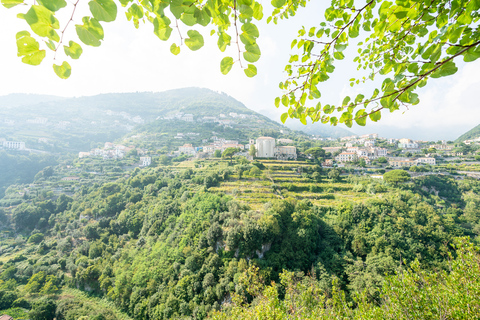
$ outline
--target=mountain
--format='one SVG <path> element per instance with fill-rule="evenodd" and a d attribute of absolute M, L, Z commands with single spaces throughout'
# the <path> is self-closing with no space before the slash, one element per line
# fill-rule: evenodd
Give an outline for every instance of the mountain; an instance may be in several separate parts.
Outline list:
<path fill-rule="evenodd" d="M 21 94 L 17 93 L 15 94 L 11 94 L 4 96 L 0 96 L 0 107 L 4 108 L 9 107 L 16 107 L 41 103 L 53 101 L 59 101 L 67 98 L 56 96 L 47 95 L 31 94 Z"/>
<path fill-rule="evenodd" d="M 471 140 L 480 137 L 480 125 L 478 125 L 475 127 L 463 134 L 454 141 L 456 142 L 461 142 L 467 140 Z"/>
<path fill-rule="evenodd" d="M 286 127 L 248 108 L 240 102 L 225 94 L 202 88 L 185 88 L 162 92 L 112 93 L 76 98 L 64 98 L 51 96 L 25 95 L 19 94 L 0 97 L 0 138 L 26 142 L 27 148 L 40 149 L 53 152 L 68 151 L 76 152 L 89 149 L 107 141 L 114 141 L 131 132 L 144 137 L 153 132 L 163 134 L 163 138 L 173 139 L 177 133 L 204 133 L 203 139 L 212 137 L 216 133 L 231 132 L 223 135 L 233 138 L 245 139 L 263 134 L 273 135 L 277 132 L 291 132 Z M 192 114 L 194 121 L 179 121 L 182 114 Z M 215 119 L 204 119 L 204 117 L 214 117 Z M 157 148 L 158 144 L 149 146 Z"/>

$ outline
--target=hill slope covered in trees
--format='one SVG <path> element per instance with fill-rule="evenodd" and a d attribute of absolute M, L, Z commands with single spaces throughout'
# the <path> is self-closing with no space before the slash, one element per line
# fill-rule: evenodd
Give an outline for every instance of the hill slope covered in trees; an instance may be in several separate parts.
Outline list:
<path fill-rule="evenodd" d="M 80 316 L 93 317 L 92 309 L 107 319 L 127 317 L 138 319 L 204 318 L 213 311 L 234 312 L 231 304 L 240 295 L 248 305 L 262 288 L 252 292 L 246 281 L 255 267 L 264 284 L 275 282 L 281 300 L 292 283 L 282 282 L 284 270 L 310 276 L 309 281 L 329 299 L 337 296 L 335 292 L 342 289 L 343 299 L 349 303 L 361 292 L 368 303 L 380 302 L 385 275 L 393 275 L 405 265 L 417 261 L 419 268 L 432 272 L 449 271 L 449 254 L 456 254 L 450 245 L 460 236 L 469 236 L 476 242 L 479 231 L 479 182 L 470 179 L 458 181 L 448 177 L 425 176 L 395 186 L 369 177 L 328 177 L 328 170 L 303 162 L 249 162 L 239 157 L 232 166 L 229 161 L 205 160 L 120 172 L 104 181 L 84 179 L 76 182 L 60 182 L 69 184 L 70 195 L 52 192 L 28 193 L 19 206 L 2 209 L 3 230 L 0 291 L 11 298 L 4 304 L 4 308 L 16 307 L 35 315 L 43 307 L 54 306 L 57 319 L 73 319 Z M 123 314 L 115 315 L 93 298 L 101 296 Z M 52 176 L 39 178 L 38 184 L 55 181 L 57 168 Z M 299 176 L 282 184 L 288 171 Z M 332 199 L 330 206 L 328 201 L 316 203 L 316 199 Z M 446 187 L 450 192 L 435 194 Z M 96 308 L 89 308 L 85 298 L 90 302 Z M 75 290 L 87 293 L 86 298 Z M 353 303 L 348 309 L 356 310 Z M 239 189 L 239 185 L 251 187 Z"/>
<path fill-rule="evenodd" d="M 471 140 L 480 137 L 480 125 L 478 125 L 475 127 L 463 134 L 454 141 L 458 142 L 462 142 L 466 140 Z"/>

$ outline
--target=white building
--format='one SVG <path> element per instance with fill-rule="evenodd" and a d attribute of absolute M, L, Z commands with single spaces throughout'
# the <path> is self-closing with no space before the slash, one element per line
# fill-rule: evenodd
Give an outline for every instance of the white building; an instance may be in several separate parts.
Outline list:
<path fill-rule="evenodd" d="M 256 156 L 260 158 L 271 158 L 275 157 L 275 139 L 271 137 L 259 137 L 258 139 L 257 137 L 255 148 L 256 146 Z"/>
<path fill-rule="evenodd" d="M 436 159 L 432 157 L 421 157 L 423 158 L 419 158 L 415 161 L 417 161 L 417 164 L 425 164 L 436 165 Z"/>
<path fill-rule="evenodd" d="M 375 146 L 375 140 L 367 140 L 366 142 L 365 140 L 364 146 L 367 147 L 371 147 Z"/>
<path fill-rule="evenodd" d="M 402 138 L 404 139 L 400 139 L 398 144 L 398 148 L 407 149 L 418 149 L 418 144 L 409 139 Z"/>
<path fill-rule="evenodd" d="M 296 147 L 294 146 L 279 146 L 274 148 L 275 152 L 274 153 L 276 158 L 280 160 L 296 160 L 297 158 L 297 154 Z"/>
<path fill-rule="evenodd" d="M 179 147 L 179 152 L 182 153 L 190 155 L 195 155 L 196 152 L 194 146 L 193 148 L 192 144 L 184 144 L 183 146 Z"/>
<path fill-rule="evenodd" d="M 152 161 L 151 157 L 140 157 L 140 166 L 147 167 L 145 166 L 150 166 Z"/>
<path fill-rule="evenodd" d="M 292 144 L 294 141 L 292 139 L 280 138 L 282 139 L 278 139 L 277 142 L 281 144 Z"/>
<path fill-rule="evenodd" d="M 259 137 L 256 141 L 255 147 L 256 149 L 256 156 L 259 158 L 276 158 L 282 160 L 297 160 L 297 152 L 295 146 L 280 146 L 276 147 L 276 142 L 274 138 L 270 137 Z"/>
<path fill-rule="evenodd" d="M 191 122 L 195 121 L 194 120 L 193 114 L 184 114 L 180 119 L 184 121 Z"/>
<path fill-rule="evenodd" d="M 4 141 L 3 143 L 3 147 L 6 149 L 11 149 L 24 150 L 25 148 L 25 142 L 8 141 Z"/>
<path fill-rule="evenodd" d="M 27 123 L 36 124 L 46 124 L 48 120 L 47 118 L 39 117 L 38 117 L 34 119 L 29 119 L 26 121 Z"/>
<path fill-rule="evenodd" d="M 348 162 L 352 162 L 356 160 L 357 158 L 358 157 L 356 152 L 342 152 L 336 157 L 335 158 L 336 161 L 341 163 Z"/>

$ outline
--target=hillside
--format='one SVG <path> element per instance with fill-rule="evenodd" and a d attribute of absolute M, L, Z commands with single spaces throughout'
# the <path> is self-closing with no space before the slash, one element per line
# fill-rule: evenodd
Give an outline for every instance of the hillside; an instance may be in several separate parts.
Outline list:
<path fill-rule="evenodd" d="M 0 98 L 0 138 L 26 142 L 28 148 L 38 149 L 52 152 L 77 151 L 87 150 L 107 141 L 113 141 L 120 138 L 129 132 L 142 133 L 148 135 L 150 131 L 157 131 L 163 126 L 175 134 L 183 130 L 200 131 L 205 127 L 210 128 L 208 138 L 212 136 L 212 131 L 228 127 L 241 131 L 247 128 L 259 131 L 265 129 L 290 131 L 287 128 L 247 108 L 240 102 L 225 94 L 199 88 L 186 88 L 156 93 L 114 93 L 78 98 L 65 98 L 31 95 L 11 95 Z M 162 122 L 157 120 L 175 117 L 181 114 L 192 114 L 194 120 L 185 127 L 185 121 Z M 222 125 L 210 119 L 204 121 L 202 117 L 215 117 L 226 122 Z M 235 118 L 235 114 L 243 115 L 243 118 Z M 213 124 L 205 125 L 206 121 Z M 225 118 L 219 118 L 222 113 Z"/>
<path fill-rule="evenodd" d="M 454 141 L 457 142 L 462 142 L 466 140 L 472 140 L 476 138 L 480 137 L 480 125 L 478 125 L 475 127 L 463 134 Z"/>
<path fill-rule="evenodd" d="M 368 176 L 338 176 L 312 162 L 263 160 L 250 162 L 239 156 L 231 166 L 228 161 L 217 159 L 198 160 L 133 170 L 127 161 L 95 163 L 93 159 L 74 159 L 57 166 L 48 174 L 38 175 L 34 184 L 12 186 L 8 191 L 8 201 L 0 211 L 0 221 L 3 225 L 0 260 L 1 289 L 4 298 L 3 309 L 12 307 L 25 315 L 30 308 L 34 313 L 43 303 L 56 306 L 56 319 L 140 319 L 205 318 L 214 311 L 228 312 L 242 298 L 247 305 L 260 291 L 251 291 L 249 277 L 256 272 L 266 286 L 275 281 L 281 293 L 288 286 L 282 273 L 295 271 L 295 280 L 310 274 L 310 284 L 328 296 L 342 289 L 347 300 L 363 292 L 369 302 L 378 302 L 385 275 L 393 275 L 418 258 L 419 267 L 429 272 L 447 270 L 452 248 L 447 245 L 459 236 L 475 237 L 478 232 L 479 219 L 475 209 L 480 200 L 476 192 L 480 186 L 476 180 L 457 180 L 444 176 L 425 176 L 401 185 L 392 185 Z M 441 198 L 430 191 L 433 184 L 438 191 L 442 186 L 450 191 Z M 78 179 L 62 179 L 67 175 Z"/>

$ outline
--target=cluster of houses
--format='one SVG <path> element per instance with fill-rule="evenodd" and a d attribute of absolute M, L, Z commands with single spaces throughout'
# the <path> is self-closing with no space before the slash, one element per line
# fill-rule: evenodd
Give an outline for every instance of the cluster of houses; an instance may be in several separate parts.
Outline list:
<path fill-rule="evenodd" d="M 90 151 L 86 152 L 79 152 L 79 158 L 91 157 L 95 157 L 100 156 L 104 159 L 120 159 L 124 157 L 127 153 L 136 148 L 132 146 L 127 147 L 123 145 L 118 145 L 110 142 L 106 142 L 103 148 L 95 148 Z"/>
<path fill-rule="evenodd" d="M 351 137 L 347 137 L 340 139 L 349 142 L 345 143 L 345 147 L 338 147 L 324 148 L 326 152 L 330 152 L 333 153 L 346 148 L 346 151 L 342 152 L 335 157 L 335 160 L 340 163 L 353 162 L 362 159 L 368 164 L 372 160 L 387 156 L 387 148 L 376 147 L 376 139 L 378 138 L 378 134 L 368 134 L 357 137 L 355 136 Z M 359 144 L 362 146 L 354 146 L 354 144 Z"/>
<path fill-rule="evenodd" d="M 255 147 L 256 153 L 256 157 L 261 158 L 275 158 L 281 160 L 297 160 L 297 152 L 295 146 L 285 146 L 281 144 L 293 143 L 293 141 L 289 139 L 279 139 L 277 140 L 271 137 L 260 137 L 255 140 L 251 138 L 248 145 L 239 144 L 238 141 L 232 140 L 228 140 L 215 136 L 212 137 L 213 143 L 199 147 L 195 147 L 191 144 L 185 144 L 172 154 L 174 155 L 185 154 L 202 158 L 210 156 L 217 150 L 221 152 L 225 151 L 228 148 L 236 148 L 240 150 L 238 154 L 248 156 L 248 152 L 252 147 Z M 276 145 L 278 141 L 280 145 Z"/>
<path fill-rule="evenodd" d="M 336 162 L 339 163 L 354 162 L 363 159 L 367 165 L 373 160 L 382 157 L 387 158 L 387 148 L 374 147 L 378 136 L 377 134 L 370 134 L 358 137 L 354 136 L 341 138 L 342 141 L 350 141 L 345 143 L 345 147 L 326 147 L 324 151 L 333 153 L 346 148 L 346 151 L 339 153 L 335 158 Z M 389 165 L 393 167 L 408 167 L 420 164 L 436 165 L 436 161 L 434 157 L 421 157 L 416 159 L 396 158 L 388 158 Z M 390 144 L 398 143 L 398 148 L 408 151 L 416 152 L 420 151 L 418 142 L 404 138 L 399 140 L 393 139 L 388 140 Z M 449 150 L 453 149 L 442 140 L 442 144 L 435 145 L 431 145 L 430 148 L 434 148 L 438 150 Z M 354 143 L 359 144 L 363 144 L 363 147 L 353 146 Z M 327 165 L 331 165 L 331 161 L 325 164 Z"/>
<path fill-rule="evenodd" d="M 106 142 L 103 149 L 101 148 L 95 148 L 88 152 L 79 152 L 79 158 L 94 157 L 101 157 L 105 160 L 114 159 L 120 159 L 126 156 L 128 152 L 135 149 L 138 152 L 136 153 L 142 155 L 146 152 L 140 149 L 137 149 L 133 146 L 126 146 L 118 144 L 115 144 L 111 142 Z M 152 161 L 151 157 L 144 156 L 140 158 L 140 166 L 147 166 L 151 165 Z"/>
<path fill-rule="evenodd" d="M 237 123 L 232 119 L 243 119 L 256 118 L 256 115 L 242 114 L 238 114 L 234 112 L 230 112 L 228 115 L 224 114 L 219 114 L 217 118 L 217 116 L 206 116 L 195 118 L 193 114 L 190 114 L 181 112 L 177 112 L 177 113 L 169 115 L 162 117 L 157 117 L 156 120 L 179 120 L 189 122 L 193 122 L 216 123 L 229 127 Z"/>
<path fill-rule="evenodd" d="M 142 124 L 146 121 L 139 116 L 133 116 L 126 112 L 115 112 L 111 110 L 107 110 L 106 113 L 107 115 L 112 116 L 120 116 L 127 120 L 131 121 L 135 123 Z"/>

